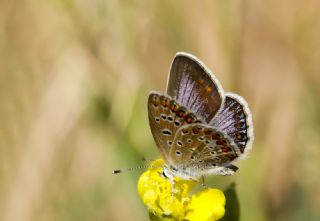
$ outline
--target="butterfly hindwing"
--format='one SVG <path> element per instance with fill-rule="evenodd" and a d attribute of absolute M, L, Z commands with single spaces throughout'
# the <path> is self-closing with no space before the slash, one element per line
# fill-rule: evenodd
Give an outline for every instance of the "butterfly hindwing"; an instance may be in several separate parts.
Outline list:
<path fill-rule="evenodd" d="M 210 124 L 214 127 L 227 134 L 231 138 L 232 138 L 234 142 L 240 150 L 242 155 L 245 156 L 251 148 L 251 144 L 253 140 L 253 129 L 251 115 L 250 111 L 246 102 L 243 98 L 238 95 L 231 93 L 226 93 L 225 101 L 222 107 Z"/>
<path fill-rule="evenodd" d="M 167 94 L 190 110 L 207 123 L 214 117 L 223 102 L 223 91 L 218 80 L 214 76 L 205 66 L 204 64 L 192 55 L 185 53 L 178 53 L 175 57 L 171 65 L 167 88 Z"/>
<path fill-rule="evenodd" d="M 151 92 L 149 96 L 148 103 L 148 108 L 149 122 L 152 134 L 157 145 L 165 161 L 167 161 L 169 152 L 173 142 L 175 136 L 178 129 L 184 125 L 198 122 L 202 122 L 186 108 L 180 105 L 174 100 L 168 96 L 159 94 L 160 93 Z"/>
<path fill-rule="evenodd" d="M 222 170 L 230 173 L 235 172 L 235 168 L 230 165 L 240 155 L 240 151 L 231 139 L 227 135 L 215 128 L 201 123 L 196 123 L 181 127 L 177 132 L 169 155 L 169 163 L 185 173 L 189 173 L 193 176 L 197 176 L 214 173 L 216 174 L 229 175 L 227 174 L 223 174 Z"/>

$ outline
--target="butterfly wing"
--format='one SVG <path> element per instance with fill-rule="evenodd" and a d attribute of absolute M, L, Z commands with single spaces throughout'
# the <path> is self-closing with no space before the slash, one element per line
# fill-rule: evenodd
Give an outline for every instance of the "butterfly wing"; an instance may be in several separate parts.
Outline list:
<path fill-rule="evenodd" d="M 148 110 L 149 122 L 152 134 L 157 145 L 163 158 L 167 163 L 168 155 L 170 150 L 176 133 L 179 128 L 187 124 L 193 124 L 191 123 L 201 122 L 197 117 L 186 108 L 180 105 L 174 100 L 168 96 L 159 94 L 155 92 L 151 92 L 149 96 L 148 103 Z"/>
<path fill-rule="evenodd" d="M 170 153 L 169 165 L 181 172 L 180 177 L 198 177 L 204 175 L 211 174 L 230 175 L 235 172 L 238 168 L 230 164 L 240 155 L 240 151 L 235 143 L 224 133 L 213 127 L 199 123 L 187 125 L 178 130 L 174 139 Z"/>
<path fill-rule="evenodd" d="M 245 157 L 251 149 L 251 144 L 254 138 L 253 131 L 252 119 L 250 110 L 248 107 L 247 103 L 243 98 L 238 95 L 231 93 L 226 93 L 225 101 L 221 109 L 215 117 L 210 124 L 212 126 L 227 134 L 234 142 L 238 147 L 243 157 Z"/>
<path fill-rule="evenodd" d="M 189 109 L 195 114 L 207 123 L 214 117 L 223 102 L 223 91 L 218 80 L 215 77 L 205 66 L 202 62 L 192 55 L 185 53 L 177 53 L 171 65 L 167 88 L 167 94 L 180 103 Z"/>

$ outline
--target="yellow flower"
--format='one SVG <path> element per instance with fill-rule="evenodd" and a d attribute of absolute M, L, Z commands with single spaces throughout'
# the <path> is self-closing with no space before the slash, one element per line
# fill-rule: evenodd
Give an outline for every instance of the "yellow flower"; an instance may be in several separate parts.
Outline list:
<path fill-rule="evenodd" d="M 224 207 L 225 205 L 225 196 L 219 189 L 207 189 L 195 194 L 191 197 L 190 193 L 195 186 L 197 182 L 188 180 L 184 180 L 177 177 L 174 178 L 174 193 L 172 196 L 172 188 L 170 180 L 161 175 L 164 164 L 163 160 L 160 159 L 153 162 L 148 170 L 141 175 L 138 182 L 138 192 L 143 202 L 148 208 L 150 212 L 161 220 L 177 220 L 200 221 L 214 221 L 219 219 L 224 215 L 225 211 Z"/>
<path fill-rule="evenodd" d="M 225 207 L 225 198 L 224 193 L 217 189 L 208 189 L 203 191 L 192 196 L 192 199 L 190 203 L 187 208 L 187 209 L 192 211 L 187 214 L 186 218 L 189 220 L 217 220 L 223 217 L 225 210 L 224 205 Z"/>

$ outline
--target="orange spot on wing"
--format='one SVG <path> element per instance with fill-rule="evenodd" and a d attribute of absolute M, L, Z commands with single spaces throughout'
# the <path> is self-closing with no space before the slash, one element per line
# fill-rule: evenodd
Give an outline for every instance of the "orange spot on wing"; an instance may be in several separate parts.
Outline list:
<path fill-rule="evenodd" d="M 215 133 L 212 135 L 212 139 L 216 140 L 220 140 L 220 136 L 221 138 L 220 134 L 216 133 Z"/>
<path fill-rule="evenodd" d="M 228 153 L 232 151 L 233 150 L 229 147 L 227 146 L 223 146 L 225 147 L 222 147 L 222 152 L 224 153 Z"/>
<path fill-rule="evenodd" d="M 199 134 L 199 132 L 200 132 L 198 128 L 197 129 L 196 127 L 192 129 L 193 134 Z"/>
<path fill-rule="evenodd" d="M 207 85 L 205 88 L 206 92 L 211 92 L 212 90 L 212 88 L 211 87 Z"/>

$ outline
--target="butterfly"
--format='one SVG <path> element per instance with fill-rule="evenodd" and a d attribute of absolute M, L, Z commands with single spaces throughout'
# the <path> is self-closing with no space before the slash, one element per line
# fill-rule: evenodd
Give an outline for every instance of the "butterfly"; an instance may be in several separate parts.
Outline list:
<path fill-rule="evenodd" d="M 246 101 L 240 96 L 231 92 L 225 93 L 218 80 L 212 73 L 199 59 L 192 55 L 184 52 L 178 52 L 174 58 L 169 73 L 166 95 L 156 92 L 150 92 L 148 100 L 148 114 L 151 131 L 156 144 L 165 163 L 163 170 L 163 174 L 167 177 L 171 178 L 176 176 L 185 179 L 198 180 L 202 177 L 210 175 L 233 175 L 239 168 L 233 164 L 237 161 L 246 157 L 251 150 L 254 137 L 251 112 Z"/>

